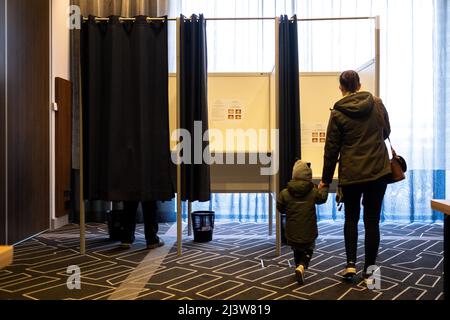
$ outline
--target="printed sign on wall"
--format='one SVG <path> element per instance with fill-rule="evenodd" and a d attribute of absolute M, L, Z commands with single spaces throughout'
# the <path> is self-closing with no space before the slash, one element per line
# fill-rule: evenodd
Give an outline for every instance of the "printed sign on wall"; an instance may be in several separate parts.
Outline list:
<path fill-rule="evenodd" d="M 302 147 L 324 147 L 326 140 L 327 125 L 322 123 L 310 124 L 302 123 Z"/>
<path fill-rule="evenodd" d="M 229 99 L 227 100 L 216 100 L 211 107 L 211 121 L 240 121 L 244 120 L 245 114 L 245 107 L 242 101 Z"/>

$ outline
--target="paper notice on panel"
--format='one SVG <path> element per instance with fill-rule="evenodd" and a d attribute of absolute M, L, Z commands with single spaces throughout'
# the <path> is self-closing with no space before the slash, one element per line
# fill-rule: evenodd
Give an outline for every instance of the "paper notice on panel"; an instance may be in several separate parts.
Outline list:
<path fill-rule="evenodd" d="M 212 104 L 211 109 L 211 121 L 233 121 L 238 122 L 244 120 L 246 115 L 246 109 L 242 101 L 238 100 L 228 99 L 229 100 L 222 99 L 224 100 L 217 100 Z"/>
<path fill-rule="evenodd" d="M 226 106 L 222 100 L 217 100 L 212 104 L 211 109 L 210 120 L 213 121 L 225 121 L 226 119 L 227 113 Z"/>
<path fill-rule="evenodd" d="M 323 148 L 326 141 L 327 125 L 323 123 L 319 123 L 311 124 L 302 123 L 302 147 L 312 147 Z"/>

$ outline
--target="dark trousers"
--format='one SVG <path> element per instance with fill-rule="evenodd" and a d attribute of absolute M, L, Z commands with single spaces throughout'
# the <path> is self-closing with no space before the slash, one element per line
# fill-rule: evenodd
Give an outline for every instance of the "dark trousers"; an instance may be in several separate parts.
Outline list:
<path fill-rule="evenodd" d="M 124 213 L 121 215 L 122 233 L 121 239 L 122 243 L 127 243 L 132 244 L 135 240 L 136 219 L 139 202 L 124 202 Z M 157 205 L 155 201 L 150 201 L 148 202 L 143 202 L 142 205 L 144 221 L 145 231 L 145 236 L 147 244 L 154 244 L 159 242 L 159 239 L 157 235 L 159 228 L 157 217 Z"/>
<path fill-rule="evenodd" d="M 294 259 L 296 267 L 300 266 L 298 265 L 303 265 L 305 269 L 308 269 L 314 250 L 315 246 L 315 242 L 310 244 L 300 245 L 291 246 L 294 254 Z"/>
<path fill-rule="evenodd" d="M 352 262 L 356 264 L 358 236 L 358 225 L 360 217 L 361 205 L 361 197 L 363 198 L 365 235 L 365 265 L 364 270 L 371 266 L 376 264 L 380 241 L 380 232 L 379 227 L 382 204 L 387 186 L 386 178 L 384 178 L 371 182 L 342 187 L 345 209 L 345 225 L 344 229 L 346 253 L 347 255 L 347 262 Z"/>

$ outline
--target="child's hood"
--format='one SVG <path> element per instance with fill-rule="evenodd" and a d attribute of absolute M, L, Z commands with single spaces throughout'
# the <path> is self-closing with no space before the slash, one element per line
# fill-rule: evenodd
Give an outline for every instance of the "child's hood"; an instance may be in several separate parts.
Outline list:
<path fill-rule="evenodd" d="M 306 162 L 299 160 L 295 163 L 292 174 L 292 179 L 294 180 L 311 182 L 312 180 L 312 171 L 310 167 Z"/>
<path fill-rule="evenodd" d="M 293 197 L 300 198 L 305 196 L 309 194 L 314 187 L 314 184 L 311 182 L 300 180 L 293 180 L 288 183 L 288 191 Z"/>

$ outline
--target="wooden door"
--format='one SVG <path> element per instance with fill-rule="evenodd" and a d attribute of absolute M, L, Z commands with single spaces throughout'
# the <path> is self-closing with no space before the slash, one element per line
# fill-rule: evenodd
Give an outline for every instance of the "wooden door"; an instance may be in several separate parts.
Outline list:
<path fill-rule="evenodd" d="M 55 130 L 56 138 L 55 147 L 56 151 L 55 158 L 55 171 L 56 175 L 55 180 L 55 189 L 56 213 L 56 217 L 61 217 L 70 214 L 71 192 L 71 169 L 72 165 L 71 161 L 72 143 L 72 84 L 70 81 L 59 78 L 55 78 L 55 94 L 58 110 L 55 117 L 56 119 Z"/>
<path fill-rule="evenodd" d="M 6 149 L 7 155 L 7 213 L 8 243 L 12 244 L 49 229 L 50 223 L 50 120 L 50 31 L 50 14 L 49 0 L 7 0 L 7 7 L 7 93 L 6 109 L 7 143 Z"/>

